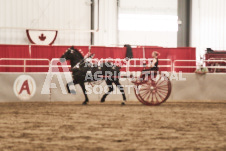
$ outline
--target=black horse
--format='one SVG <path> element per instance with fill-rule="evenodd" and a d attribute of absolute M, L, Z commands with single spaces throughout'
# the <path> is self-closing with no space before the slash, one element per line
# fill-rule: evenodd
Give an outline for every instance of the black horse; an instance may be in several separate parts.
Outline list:
<path fill-rule="evenodd" d="M 92 58 L 95 54 L 90 54 L 90 55 L 84 58 L 80 51 L 76 49 L 73 47 L 67 49 L 65 53 L 61 56 L 60 61 L 63 62 L 66 60 L 70 60 L 72 74 L 73 78 L 73 82 L 69 83 L 68 82 L 66 86 L 69 94 L 70 93 L 71 93 L 69 86 L 72 84 L 78 84 L 80 85 L 85 96 L 85 100 L 83 103 L 85 106 L 89 101 L 89 100 L 87 96 L 85 85 L 84 83 L 86 82 L 90 82 L 100 80 L 105 80 L 109 90 L 107 91 L 109 92 L 105 93 L 101 99 L 101 102 L 105 102 L 105 100 L 108 94 L 113 91 L 113 82 L 117 86 L 122 94 L 123 98 L 122 106 L 123 104 L 124 106 L 126 99 L 126 97 L 123 88 L 119 82 L 120 67 L 117 66 L 109 62 L 101 63 L 100 65 L 96 64 L 92 64 L 92 63 L 88 61 L 87 62 L 88 58 Z"/>

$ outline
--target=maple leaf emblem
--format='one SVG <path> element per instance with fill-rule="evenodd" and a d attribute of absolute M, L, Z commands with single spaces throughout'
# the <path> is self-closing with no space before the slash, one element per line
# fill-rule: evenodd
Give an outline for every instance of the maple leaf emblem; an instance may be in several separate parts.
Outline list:
<path fill-rule="evenodd" d="M 39 38 L 41 41 L 45 41 L 46 37 L 43 33 L 39 36 Z"/>

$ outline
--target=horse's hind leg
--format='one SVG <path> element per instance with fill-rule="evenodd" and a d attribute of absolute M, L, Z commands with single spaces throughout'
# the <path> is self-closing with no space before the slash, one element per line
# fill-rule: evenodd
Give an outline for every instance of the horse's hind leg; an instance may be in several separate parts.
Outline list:
<path fill-rule="evenodd" d="M 101 97 L 101 102 L 105 102 L 105 100 L 108 94 L 109 96 L 110 92 L 114 91 L 113 90 L 113 88 L 112 81 L 108 80 L 106 80 L 106 84 L 108 85 L 109 91 L 103 95 L 102 99 Z"/>
<path fill-rule="evenodd" d="M 79 83 L 79 85 L 80 85 L 85 96 L 85 102 L 84 100 L 83 105 L 86 105 L 89 101 L 87 96 L 85 87 L 84 83 Z"/>
<path fill-rule="evenodd" d="M 124 90 L 118 79 L 114 81 L 115 85 L 117 86 L 121 93 L 123 97 L 123 100 L 122 105 L 125 105 L 126 98 Z"/>
<path fill-rule="evenodd" d="M 67 83 L 66 86 L 68 93 L 71 93 L 69 87 L 69 83 Z"/>

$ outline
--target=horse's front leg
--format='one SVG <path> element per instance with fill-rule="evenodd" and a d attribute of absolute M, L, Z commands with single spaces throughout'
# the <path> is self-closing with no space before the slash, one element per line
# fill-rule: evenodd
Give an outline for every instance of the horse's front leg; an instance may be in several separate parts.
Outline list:
<path fill-rule="evenodd" d="M 84 100 L 83 105 L 86 105 L 89 101 L 86 91 L 84 81 L 83 83 L 79 83 L 85 96 L 85 102 Z"/>
<path fill-rule="evenodd" d="M 71 91 L 70 86 L 73 85 L 78 84 L 73 82 L 75 81 L 71 82 L 70 82 L 66 84 L 67 89 L 68 93 L 75 94 L 76 94 L 76 92 L 73 88 Z"/>

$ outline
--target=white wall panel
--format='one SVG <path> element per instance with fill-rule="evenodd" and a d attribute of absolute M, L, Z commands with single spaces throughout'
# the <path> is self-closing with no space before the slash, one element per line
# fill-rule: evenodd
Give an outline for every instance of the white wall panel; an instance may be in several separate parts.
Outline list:
<path fill-rule="evenodd" d="M 192 3 L 192 21 L 191 44 L 193 47 L 197 47 L 197 58 L 205 53 L 206 48 L 211 48 L 214 50 L 226 50 L 226 1 L 224 0 L 193 0 Z"/>
<path fill-rule="evenodd" d="M 121 45 L 125 44 L 138 45 L 150 45 L 157 46 L 172 47 L 176 47 L 177 45 L 177 30 L 166 30 L 161 28 L 160 30 L 152 29 L 151 28 L 153 27 L 147 27 L 148 30 L 144 29 L 142 29 L 139 25 L 139 29 L 133 30 L 129 30 L 124 28 L 119 30 L 119 44 Z M 174 17 L 176 18 L 175 22 L 176 26 L 176 28 L 178 28 L 177 21 L 177 0 L 120 0 L 119 11 L 119 16 L 120 14 L 127 15 L 131 15 L 135 14 L 141 16 L 139 17 L 149 16 L 149 18 L 153 18 L 157 15 L 165 17 L 169 16 Z M 135 25 L 139 23 L 143 25 L 147 26 L 147 23 L 140 23 L 139 20 L 134 19 L 134 23 L 131 19 L 127 19 L 132 23 L 129 25 Z M 156 26 L 155 25 L 155 21 L 150 20 L 148 24 Z M 158 27 L 163 26 L 167 26 L 167 21 L 166 19 L 165 23 L 160 24 Z M 148 19 L 142 20 L 141 18 L 141 21 L 144 21 Z M 160 17 L 159 20 L 161 20 Z M 121 23 L 120 26 L 121 28 Z"/>
<path fill-rule="evenodd" d="M 25 30 L 26 28 L 45 29 L 59 29 L 59 34 L 54 44 L 61 45 L 66 45 L 70 44 L 81 45 L 90 45 L 90 32 L 83 32 L 65 31 L 60 29 L 75 29 L 90 30 L 90 3 L 89 5 L 90 0 L 0 0 L 0 27 L 8 27 L 12 29 L 7 29 L 0 28 L 0 44 L 28 44 L 29 42 L 26 36 Z M 21 27 L 25 29 L 14 29 L 13 28 Z"/>
<path fill-rule="evenodd" d="M 120 0 L 120 11 L 123 13 L 131 13 L 132 10 L 134 14 L 135 13 L 148 13 L 160 15 L 166 15 L 164 14 L 172 15 L 176 15 L 177 13 L 177 0 Z"/>
<path fill-rule="evenodd" d="M 99 32 L 96 32 L 94 35 L 94 45 L 116 45 L 117 43 L 117 18 L 118 20 L 117 11 L 117 0 L 100 0 L 99 19 Z"/>
<path fill-rule="evenodd" d="M 150 31 L 120 31 L 119 34 L 119 39 L 120 45 L 126 44 L 139 45 L 144 45 L 151 46 L 149 45 L 155 46 L 172 47 L 177 47 L 177 36 L 176 32 L 168 32 Z"/>

